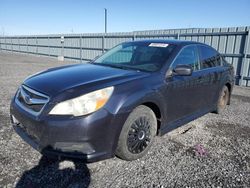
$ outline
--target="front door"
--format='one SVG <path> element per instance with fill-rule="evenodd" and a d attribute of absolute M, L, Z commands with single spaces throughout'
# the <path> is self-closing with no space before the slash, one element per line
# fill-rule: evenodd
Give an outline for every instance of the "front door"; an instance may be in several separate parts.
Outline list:
<path fill-rule="evenodd" d="M 182 64 L 189 65 L 193 68 L 193 72 L 191 76 L 184 76 L 174 75 L 166 80 L 164 92 L 167 103 L 167 123 L 175 122 L 176 121 L 180 121 L 184 118 L 197 112 L 202 108 L 202 103 L 204 94 L 202 89 L 204 81 L 203 79 L 206 79 L 202 76 L 202 72 L 200 69 L 199 56 L 198 51 L 196 45 L 190 45 L 183 48 L 178 55 L 170 67 L 170 70 L 172 70 L 178 65 Z"/>

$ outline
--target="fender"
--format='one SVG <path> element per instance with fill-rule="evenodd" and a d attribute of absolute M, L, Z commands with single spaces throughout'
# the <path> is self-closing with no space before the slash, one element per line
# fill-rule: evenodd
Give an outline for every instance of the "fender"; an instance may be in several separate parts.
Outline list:
<path fill-rule="evenodd" d="M 142 78 L 144 79 L 143 83 L 152 83 L 149 85 L 145 84 L 141 84 L 143 80 L 135 80 L 131 81 L 125 85 L 123 84 L 115 86 L 119 92 L 115 95 L 119 97 L 117 97 L 112 100 L 117 101 L 115 102 L 120 101 L 119 102 L 115 104 L 111 104 L 112 107 L 109 109 L 111 110 L 113 114 L 127 113 L 131 113 L 133 109 L 142 104 L 147 103 L 154 103 L 159 109 L 161 113 L 162 120 L 164 120 L 164 115 L 166 112 L 166 100 L 162 94 L 161 93 L 161 88 L 164 80 L 162 79 L 162 75 L 157 74 L 159 75 L 153 75 L 146 77 Z M 127 88 L 129 88 L 129 92 L 128 90 Z"/>

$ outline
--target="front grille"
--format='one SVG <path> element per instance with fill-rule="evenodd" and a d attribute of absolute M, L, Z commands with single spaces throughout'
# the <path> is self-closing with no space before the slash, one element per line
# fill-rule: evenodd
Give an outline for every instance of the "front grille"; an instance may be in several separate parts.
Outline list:
<path fill-rule="evenodd" d="M 49 97 L 45 95 L 27 87 L 23 85 L 22 85 L 19 90 L 16 96 L 16 100 L 17 104 L 18 104 L 25 109 L 33 113 L 39 113 L 45 105 L 49 100 Z"/>
<path fill-rule="evenodd" d="M 23 97 L 19 94 L 18 99 L 21 104 L 27 108 L 28 108 L 36 112 L 40 112 L 40 111 L 43 107 L 45 105 L 41 104 L 33 105 L 32 104 L 28 104 L 24 101 Z"/>

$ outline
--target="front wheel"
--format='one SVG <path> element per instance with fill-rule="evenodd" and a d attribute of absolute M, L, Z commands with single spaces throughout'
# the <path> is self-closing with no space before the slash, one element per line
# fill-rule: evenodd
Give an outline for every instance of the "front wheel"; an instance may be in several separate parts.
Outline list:
<path fill-rule="evenodd" d="M 217 112 L 218 114 L 222 112 L 225 108 L 226 106 L 229 102 L 230 95 L 229 90 L 227 86 L 223 86 L 222 90 L 221 90 L 217 104 L 216 114 Z"/>
<path fill-rule="evenodd" d="M 147 153 L 149 149 L 152 144 L 157 131 L 157 121 L 156 117 L 154 113 L 149 107 L 142 105 L 140 105 L 131 112 L 125 123 L 123 127 L 119 138 L 118 145 L 116 151 L 116 155 L 122 159 L 127 160 L 135 160 L 142 157 L 143 156 Z"/>

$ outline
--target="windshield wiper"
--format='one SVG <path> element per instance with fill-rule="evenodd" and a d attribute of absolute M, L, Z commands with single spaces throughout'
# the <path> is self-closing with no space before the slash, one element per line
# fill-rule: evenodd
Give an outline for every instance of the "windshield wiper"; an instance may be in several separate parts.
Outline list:
<path fill-rule="evenodd" d="M 111 67 L 116 68 L 127 70 L 129 69 L 129 68 L 125 66 L 115 65 L 106 64 L 106 65 Z"/>
<path fill-rule="evenodd" d="M 103 63 L 98 63 L 92 62 L 91 64 L 99 65 L 102 66 L 106 66 L 110 67 L 115 68 L 126 70 L 136 70 L 133 68 L 129 68 L 131 67 L 117 65 L 113 64 Z"/>

